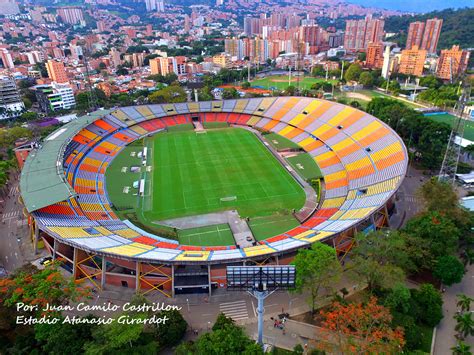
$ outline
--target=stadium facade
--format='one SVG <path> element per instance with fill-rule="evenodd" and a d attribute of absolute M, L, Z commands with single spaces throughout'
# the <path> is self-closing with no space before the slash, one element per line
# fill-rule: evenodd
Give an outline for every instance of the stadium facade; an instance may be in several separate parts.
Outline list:
<path fill-rule="evenodd" d="M 388 126 L 376 118 L 362 111 L 335 102 L 301 97 L 272 97 L 204 102 L 135 106 L 93 112 L 65 125 L 46 138 L 38 149 L 30 154 L 22 171 L 20 185 L 23 202 L 30 217 L 30 223 L 35 246 L 41 241 L 54 258 L 60 258 L 76 280 L 88 279 L 98 287 L 110 284 L 133 288 L 145 292 L 158 291 L 169 297 L 178 292 L 211 292 L 212 287 L 226 287 L 226 265 L 285 264 L 290 263 L 298 249 L 307 247 L 318 240 L 333 246 L 340 255 L 345 254 L 351 247 L 355 233 L 375 229 L 387 224 L 389 211 L 393 206 L 394 195 L 405 177 L 408 161 L 407 150 L 400 137 Z M 296 228 L 259 242 L 254 246 L 242 248 L 236 246 L 206 247 L 180 244 L 176 241 L 148 233 L 118 218 L 111 207 L 105 185 L 105 171 L 116 155 L 129 143 L 153 133 L 165 130 L 171 126 L 194 122 L 226 122 L 230 125 L 250 127 L 279 134 L 296 143 L 313 157 L 323 173 L 322 190 L 317 209 Z"/>

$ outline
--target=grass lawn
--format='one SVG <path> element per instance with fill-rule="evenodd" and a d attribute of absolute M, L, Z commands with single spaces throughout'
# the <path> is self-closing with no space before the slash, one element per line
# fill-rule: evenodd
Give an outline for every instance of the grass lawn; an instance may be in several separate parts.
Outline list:
<path fill-rule="evenodd" d="M 218 224 L 220 225 L 215 225 L 196 228 L 181 230 L 178 233 L 178 240 L 180 244 L 186 245 L 209 246 L 227 246 L 234 245 L 235 243 L 232 233 L 228 224 Z"/>
<path fill-rule="evenodd" d="M 274 133 L 270 133 L 263 136 L 272 147 L 277 150 L 284 149 L 300 149 L 300 146 L 285 137 L 282 136 Z"/>
<path fill-rule="evenodd" d="M 142 147 L 142 141 L 139 141 L 140 144 L 133 144 L 126 147 L 117 155 L 107 169 L 105 177 L 107 193 L 119 214 L 120 214 L 120 210 L 129 209 L 136 209 L 138 205 L 138 196 L 133 194 L 138 194 L 138 189 L 133 188 L 133 183 L 141 178 L 141 172 L 133 173 L 129 171 L 132 166 L 141 167 L 141 158 L 137 158 L 137 153 L 143 150 Z"/>
<path fill-rule="evenodd" d="M 427 118 L 434 120 L 438 122 L 444 122 L 448 124 L 452 127 L 454 122 L 455 122 L 456 118 L 455 116 L 448 114 L 441 114 L 437 115 L 433 115 L 425 116 Z M 469 140 L 474 141 L 474 121 L 467 120 L 465 123 L 464 132 L 464 138 Z"/>
<path fill-rule="evenodd" d="M 432 327 L 424 326 L 420 326 L 420 330 L 421 330 L 420 334 L 421 340 L 422 338 L 420 349 L 426 353 L 430 353 L 431 349 L 432 337 L 433 333 L 433 329 Z"/>
<path fill-rule="evenodd" d="M 270 76 L 263 78 L 254 80 L 250 83 L 252 87 L 259 87 L 271 90 L 271 89 L 284 90 L 289 86 L 288 79 L 288 75 L 277 75 L 275 76 Z M 300 85 L 299 83 L 301 89 L 310 89 L 312 85 L 318 82 L 323 82 L 327 80 L 321 78 L 307 77 L 300 77 Z M 297 78 L 292 76 L 291 85 L 297 87 Z M 329 80 L 327 81 L 336 83 L 338 80 Z"/>
<path fill-rule="evenodd" d="M 259 217 L 251 219 L 248 223 L 256 240 L 260 241 L 268 238 L 285 232 L 294 228 L 300 224 L 292 215 L 275 215 L 273 216 Z"/>
<path fill-rule="evenodd" d="M 293 157 L 285 158 L 289 163 L 298 174 L 305 179 L 317 179 L 322 178 L 322 174 L 318 166 L 315 161 L 311 156 L 311 155 L 307 153 L 303 153 Z"/>
<path fill-rule="evenodd" d="M 236 208 L 242 217 L 266 216 L 293 209 L 301 209 L 305 200 L 305 195 L 302 189 L 253 133 L 239 128 L 227 128 L 207 131 L 204 135 L 189 131 L 181 132 L 170 132 L 147 138 L 147 146 L 151 148 L 153 167 L 152 173 L 147 173 L 145 178 L 150 185 L 142 204 L 144 217 L 151 221 L 201 214 Z"/>
<path fill-rule="evenodd" d="M 169 132 L 173 132 L 188 131 L 194 130 L 194 128 L 193 124 L 189 123 L 184 123 L 186 124 L 181 124 L 173 126 L 168 126 L 167 129 Z"/>
<path fill-rule="evenodd" d="M 223 128 L 229 127 L 229 124 L 226 122 L 203 122 L 203 127 L 206 129 Z"/>

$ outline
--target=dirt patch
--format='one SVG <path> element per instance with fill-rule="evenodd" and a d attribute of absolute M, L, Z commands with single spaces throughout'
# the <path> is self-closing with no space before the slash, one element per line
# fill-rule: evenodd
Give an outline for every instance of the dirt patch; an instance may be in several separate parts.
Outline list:
<path fill-rule="evenodd" d="M 364 94 L 353 92 L 347 92 L 346 95 L 347 97 L 352 98 L 358 99 L 366 101 L 371 101 L 371 97 L 368 96 Z"/>

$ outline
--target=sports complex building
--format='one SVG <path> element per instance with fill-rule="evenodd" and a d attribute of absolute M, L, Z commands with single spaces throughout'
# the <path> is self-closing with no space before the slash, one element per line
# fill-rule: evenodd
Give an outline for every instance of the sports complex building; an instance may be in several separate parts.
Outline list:
<path fill-rule="evenodd" d="M 20 180 L 21 196 L 29 216 L 35 245 L 43 244 L 54 258 L 60 258 L 76 280 L 88 279 L 99 288 L 108 283 L 142 290 L 142 292 L 158 291 L 170 297 L 179 292 L 210 292 L 212 288 L 226 287 L 226 265 L 289 264 L 299 249 L 321 241 L 333 246 L 342 257 L 352 246 L 353 236 L 360 231 L 369 231 L 388 224 L 388 216 L 394 205 L 394 195 L 404 178 L 408 163 L 407 151 L 400 137 L 389 127 L 375 117 L 340 103 L 301 97 L 253 98 L 195 103 L 132 106 L 113 110 L 99 110 L 70 122 L 50 135 L 26 159 Z M 242 217 L 239 223 L 248 223 L 254 233 L 241 240 L 216 239 L 217 243 L 193 243 L 193 238 L 181 239 L 177 228 L 153 227 L 154 220 L 171 220 L 182 215 L 193 218 L 193 214 L 237 210 Z M 266 214 L 274 213 L 273 219 L 294 219 L 285 230 L 251 227 L 254 219 L 265 218 L 251 203 L 256 200 Z M 313 193 L 308 192 L 306 177 L 297 170 L 304 168 L 303 163 L 289 164 L 285 157 L 303 154 L 316 163 L 320 176 L 310 181 Z M 173 160 L 180 159 L 185 163 L 176 169 Z M 279 141 L 288 143 L 283 150 L 276 146 Z M 163 214 L 154 214 L 156 209 L 163 209 Z M 291 204 L 288 212 L 283 204 Z M 232 186 L 232 181 L 239 180 L 239 184 Z M 217 161 L 221 154 L 227 157 Z"/>

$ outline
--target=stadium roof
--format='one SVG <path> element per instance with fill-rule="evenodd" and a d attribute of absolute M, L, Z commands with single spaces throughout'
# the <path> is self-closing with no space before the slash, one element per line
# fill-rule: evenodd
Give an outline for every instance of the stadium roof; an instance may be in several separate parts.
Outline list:
<path fill-rule="evenodd" d="M 41 148 L 33 151 L 29 155 L 22 170 L 20 182 L 20 187 L 24 204 L 28 212 L 34 211 L 58 202 L 64 201 L 71 197 L 76 195 L 75 191 L 66 180 L 63 169 L 61 157 L 63 153 L 63 148 L 78 131 L 92 122 L 103 116 L 109 114 L 112 110 L 100 110 L 88 115 L 82 116 L 57 130 L 44 139 L 41 144 Z"/>

